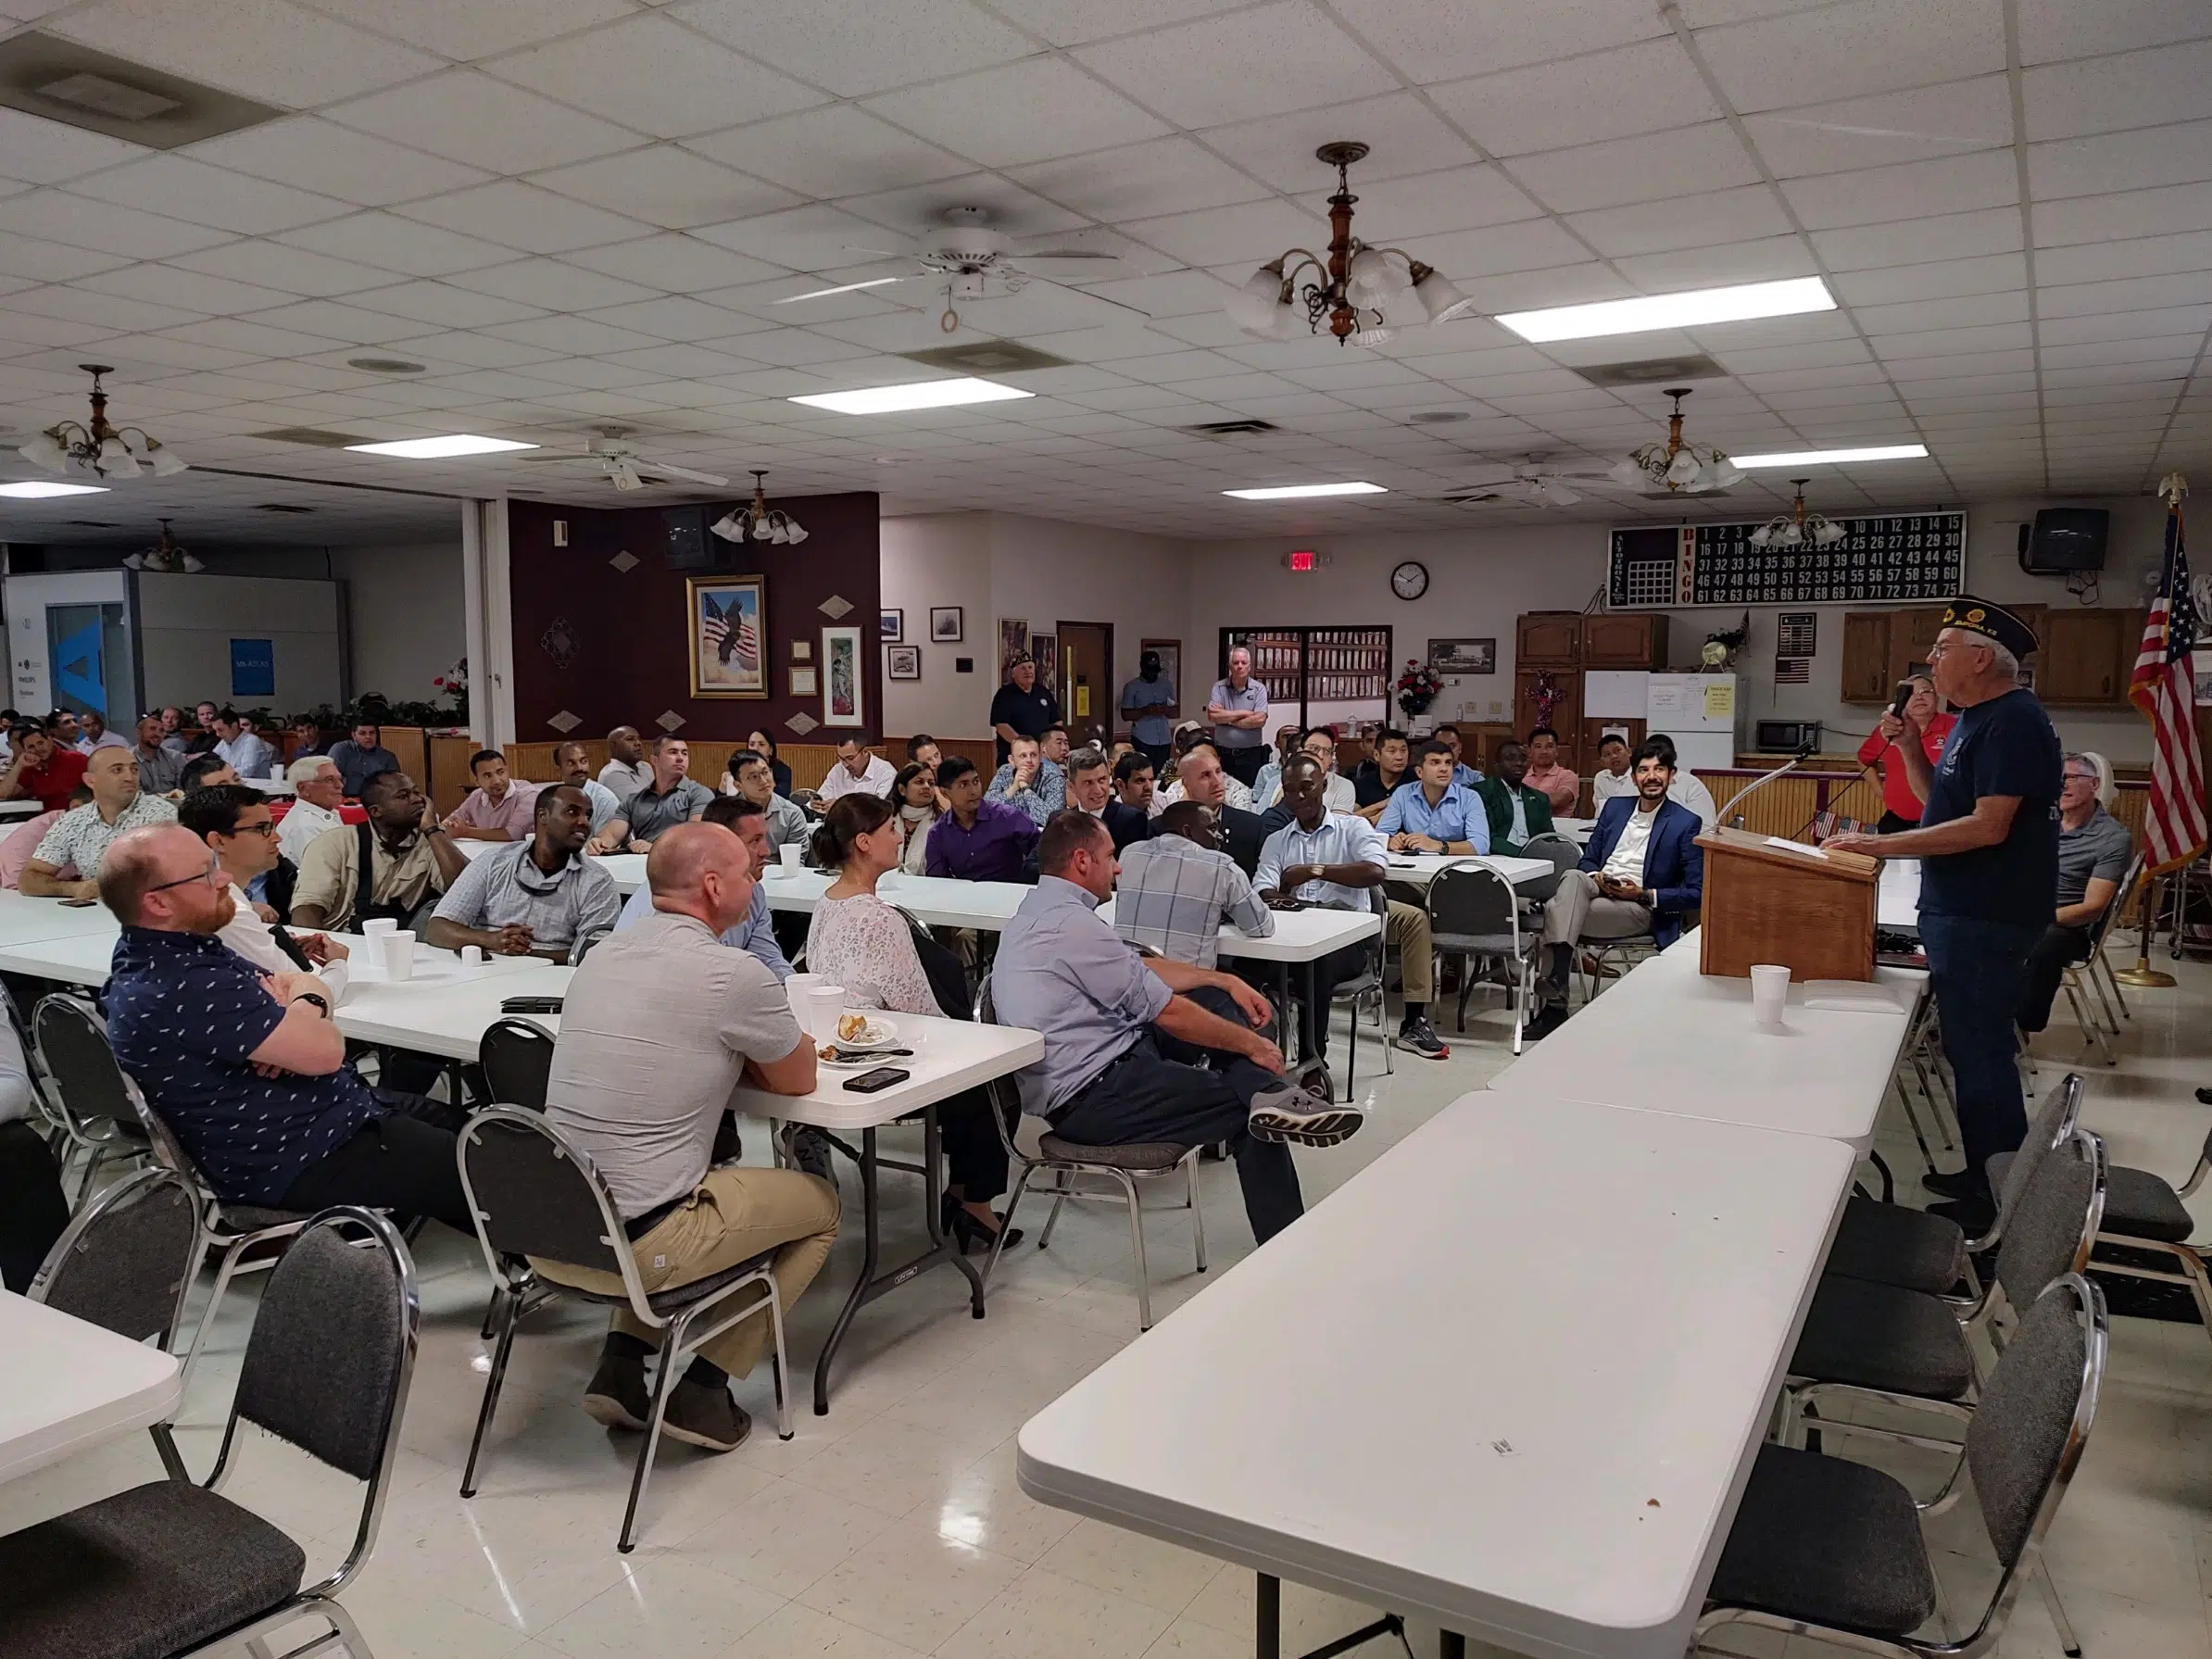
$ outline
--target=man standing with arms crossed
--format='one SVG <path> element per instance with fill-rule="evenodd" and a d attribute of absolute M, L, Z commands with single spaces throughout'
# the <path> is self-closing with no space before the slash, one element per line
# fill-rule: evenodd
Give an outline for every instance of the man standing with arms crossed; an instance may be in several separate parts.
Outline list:
<path fill-rule="evenodd" d="M 1266 686 L 1251 678 L 1251 656 L 1247 647 L 1236 645 L 1228 650 L 1225 678 L 1215 683 L 1209 694 L 1206 719 L 1213 724 L 1213 742 L 1225 771 L 1249 789 L 1254 783 L 1268 753 L 1265 734 L 1269 704 Z"/>

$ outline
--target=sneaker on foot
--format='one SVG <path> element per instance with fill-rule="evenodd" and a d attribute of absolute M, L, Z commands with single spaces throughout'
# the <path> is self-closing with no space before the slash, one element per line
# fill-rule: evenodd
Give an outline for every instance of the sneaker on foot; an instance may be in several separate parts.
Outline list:
<path fill-rule="evenodd" d="M 584 1393 L 583 1404 L 587 1414 L 604 1426 L 643 1431 L 647 1426 L 651 1408 L 642 1356 L 603 1353 Z"/>
<path fill-rule="evenodd" d="M 1403 1022 L 1394 1040 L 1397 1048 L 1431 1060 L 1440 1060 L 1449 1057 L 1450 1049 L 1439 1039 L 1426 1017 Z"/>
<path fill-rule="evenodd" d="M 717 1453 L 734 1450 L 748 1438 L 751 1425 L 749 1417 L 733 1400 L 726 1386 L 710 1386 L 685 1378 L 679 1379 L 670 1394 L 663 1421 L 663 1433 L 672 1439 Z"/>
<path fill-rule="evenodd" d="M 1287 1082 L 1256 1095 L 1248 1116 L 1248 1129 L 1256 1139 L 1321 1146 L 1335 1145 L 1355 1134 L 1364 1121 L 1364 1110 L 1352 1105 L 1339 1106 Z"/>
<path fill-rule="evenodd" d="M 782 1131 L 786 1154 L 790 1163 L 803 1172 L 836 1185 L 829 1143 L 821 1130 L 807 1125 L 786 1125 Z"/>

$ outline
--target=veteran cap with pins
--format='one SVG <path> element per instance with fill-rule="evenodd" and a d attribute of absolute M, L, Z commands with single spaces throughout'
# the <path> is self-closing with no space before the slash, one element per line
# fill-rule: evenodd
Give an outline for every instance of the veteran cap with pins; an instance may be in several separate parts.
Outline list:
<path fill-rule="evenodd" d="M 1968 594 L 1962 594 L 1946 606 L 1942 625 L 1979 635 L 2007 649 L 2016 659 L 2023 660 L 2037 650 L 2038 643 L 2034 632 L 2020 618 L 1998 605 Z"/>

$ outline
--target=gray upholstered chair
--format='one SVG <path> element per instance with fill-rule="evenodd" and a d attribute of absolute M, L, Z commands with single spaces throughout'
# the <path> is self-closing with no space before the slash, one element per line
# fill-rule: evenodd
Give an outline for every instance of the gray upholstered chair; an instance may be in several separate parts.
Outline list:
<path fill-rule="evenodd" d="M 2023 1584 L 2038 1577 L 2069 1655 L 2080 1653 L 2052 1591 L 2042 1543 L 2092 1430 L 2106 1357 L 2107 1320 L 2102 1293 L 2080 1275 L 2056 1277 L 2026 1310 L 1968 1427 L 1949 1481 L 1936 1497 L 1922 1503 L 1891 1476 L 1862 1464 L 1785 1446 L 1762 1447 L 1708 1590 L 1707 1607 L 1695 1630 L 1700 1652 L 1707 1637 L 1730 1626 L 1753 1626 L 1898 1659 L 1978 1659 L 1996 1647 Z M 1962 1638 L 1916 1635 L 1938 1615 L 1939 1589 L 1920 1516 L 1954 1502 L 1967 1474 L 2000 1570 L 1997 1585 L 1972 1631 Z"/>
<path fill-rule="evenodd" d="M 620 1214 L 592 1161 L 535 1112 L 496 1104 L 471 1114 L 459 1137 L 459 1172 L 486 1263 L 498 1288 L 496 1343 L 460 1489 L 463 1498 L 474 1497 L 483 1444 L 496 1408 L 521 1317 L 556 1294 L 629 1309 L 639 1320 L 663 1333 L 648 1424 L 639 1450 L 617 1549 L 632 1552 L 636 1516 L 647 1484 L 672 1385 L 703 1344 L 765 1308 L 771 1320 L 778 1437 L 792 1439 L 791 1386 L 782 1312 L 773 1272 L 773 1251 L 765 1251 L 715 1274 L 654 1293 L 646 1290 Z M 531 1265 L 531 1257 L 606 1274 L 621 1281 L 622 1292 L 600 1293 L 547 1280 Z"/>
<path fill-rule="evenodd" d="M 1582 848 L 1569 836 L 1555 830 L 1532 836 L 1522 848 L 1519 857 L 1548 860 L 1552 864 L 1552 874 L 1514 889 L 1518 897 L 1526 903 L 1540 909 L 1555 892 L 1565 873 L 1579 867 Z"/>
<path fill-rule="evenodd" d="M 2116 1042 L 2125 1018 L 2130 1018 L 2105 955 L 2105 940 L 2143 873 L 2144 857 L 2139 850 L 2131 861 L 2114 897 L 2089 927 L 2089 953 L 2080 963 L 2067 965 L 2060 984 L 2085 1038 L 2085 1046 L 2100 1049 L 2106 1064 L 2118 1064 Z"/>
<path fill-rule="evenodd" d="M 1333 986 L 1330 996 L 1330 1010 L 1322 1011 L 1317 1017 L 1326 1020 L 1337 1005 L 1350 1009 L 1344 1100 L 1353 1099 L 1362 1008 L 1371 1006 L 1375 1016 L 1374 1034 L 1383 1051 L 1386 1075 L 1394 1075 L 1394 1048 L 1387 1012 L 1387 987 L 1389 976 L 1389 899 L 1382 886 L 1369 889 L 1370 908 L 1382 919 L 1382 926 L 1369 946 L 1366 965 L 1362 972 Z M 1319 1056 L 1300 1055 L 1301 1073 L 1309 1062 L 1318 1062 Z"/>
<path fill-rule="evenodd" d="M 1494 959 L 1509 965 L 1514 977 L 1511 992 L 1514 1019 L 1512 1051 L 1517 1056 L 1523 1049 L 1523 1031 L 1534 997 L 1537 949 L 1541 931 L 1525 926 L 1514 886 L 1502 875 L 1484 864 L 1471 863 L 1449 866 L 1437 873 L 1428 888 L 1426 901 L 1433 948 L 1439 955 L 1461 958 L 1461 987 L 1455 1016 L 1457 1030 L 1464 1035 L 1465 1012 L 1475 981 L 1472 966 L 1474 959 Z"/>
<path fill-rule="evenodd" d="M 2094 1262 L 2096 1271 L 2183 1287 L 2191 1292 L 2200 1319 L 2212 1333 L 2212 1274 L 2208 1274 L 2205 1255 L 2212 1245 L 2189 1243 L 2195 1224 L 2183 1200 L 2196 1192 L 2212 1172 L 2212 1136 L 2208 1136 L 2194 1168 L 2179 1189 L 2153 1172 L 2118 1165 L 2109 1170 L 2107 1198 L 2094 1243 L 2169 1257 L 2171 1268 L 2120 1261 L 2108 1255 Z"/>
<path fill-rule="evenodd" d="M 569 961 L 571 966 L 581 965 L 586 955 L 614 931 L 611 926 L 599 926 L 586 931 L 578 936 L 572 946 Z M 494 1099 L 501 1100 L 505 1098 L 495 1093 Z"/>
<path fill-rule="evenodd" d="M 35 1059 L 54 1086 L 44 1094 L 44 1103 L 68 1148 L 84 1158 L 71 1208 L 83 1202 L 100 1168 L 112 1160 L 144 1158 L 149 1149 L 135 1114 L 117 1081 L 121 1076 L 107 1048 L 104 1023 L 82 994 L 56 991 L 40 999 L 31 1017 Z M 87 1018 L 98 1031 L 96 1039 L 87 1037 Z"/>
<path fill-rule="evenodd" d="M 419 1306 L 414 1269 L 402 1239 L 384 1218 L 368 1211 L 341 1207 L 315 1216 L 277 1264 L 260 1301 L 216 1465 L 205 1486 L 173 1477 L 133 1488 L 0 1539 L 0 1583 L 7 1587 L 0 1648 L 12 1659 L 175 1659 L 185 1654 L 271 1651 L 265 1639 L 303 1620 L 320 1619 L 329 1633 L 309 1646 L 320 1652 L 333 1641 L 359 1659 L 370 1652 L 336 1597 L 367 1561 L 374 1546 L 416 1351 Z M 220 1495 L 243 1419 L 364 1485 L 351 1549 L 335 1571 L 303 1589 L 308 1556 L 295 1540 L 264 1518 Z M 359 1249 L 340 1231 L 368 1238 Z"/>
<path fill-rule="evenodd" d="M 504 1016 L 488 1026 L 480 1039 L 478 1064 L 484 1076 L 491 1101 L 543 1112 L 555 1043 L 555 1035 L 537 1022 L 516 1016 Z"/>
<path fill-rule="evenodd" d="M 1015 1175 L 1000 1232 L 982 1272 L 987 1286 L 1013 1224 L 1016 1208 L 1035 1178 L 1048 1175 L 1053 1184 L 1036 1188 L 1055 1200 L 1037 1248 L 1045 1250 L 1067 1199 L 1121 1198 L 1126 1205 L 1136 1261 L 1140 1332 L 1150 1328 L 1149 1275 L 1139 1184 L 1182 1174 L 1187 1199 L 1180 1207 L 1191 1213 L 1198 1273 L 1207 1272 L 1204 1229 L 1197 1185 L 1197 1167 L 1201 1144 L 1144 1143 L 1112 1147 L 1090 1146 L 1065 1140 L 1048 1131 L 1041 1137 L 1037 1155 L 1022 1152 L 1008 1126 L 1011 1116 L 998 1090 L 1012 1087 L 1010 1079 L 993 1081 L 994 1117 Z M 978 989 L 974 1006 L 977 1022 L 997 1024 L 987 974 Z M 1103 1191 L 1078 1185 L 1083 1177 L 1112 1182 L 1116 1190 Z"/>

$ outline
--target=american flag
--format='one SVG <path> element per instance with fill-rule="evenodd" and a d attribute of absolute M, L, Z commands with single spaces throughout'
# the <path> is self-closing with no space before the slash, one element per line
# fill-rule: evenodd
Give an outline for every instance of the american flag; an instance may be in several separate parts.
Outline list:
<path fill-rule="evenodd" d="M 2171 498 L 2160 584 L 2151 608 L 2129 689 L 2130 698 L 2152 723 L 2155 752 L 2144 827 L 2151 874 L 2185 865 L 2204 850 L 2207 838 L 2202 758 L 2195 727 L 2192 654 L 2197 638 L 2198 617 L 2192 598 L 2184 543 L 2181 495 L 2185 487 L 2177 474 L 2160 488 Z"/>

